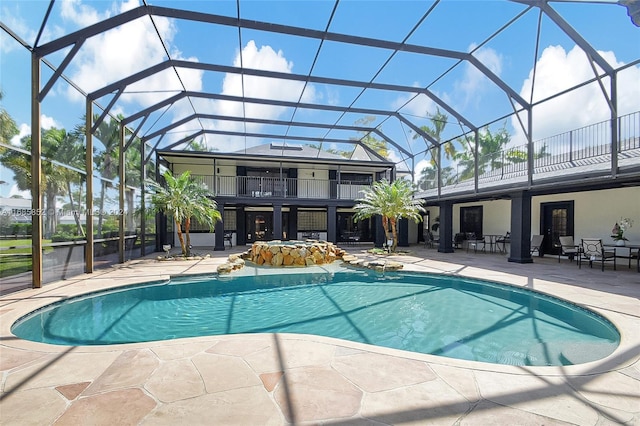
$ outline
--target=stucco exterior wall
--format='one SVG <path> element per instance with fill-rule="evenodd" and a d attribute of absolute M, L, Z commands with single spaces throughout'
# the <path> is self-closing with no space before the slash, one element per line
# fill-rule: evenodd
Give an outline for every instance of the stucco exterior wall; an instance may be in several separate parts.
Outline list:
<path fill-rule="evenodd" d="M 634 222 L 633 226 L 625 232 L 625 236 L 633 243 L 640 244 L 640 187 L 625 188 L 585 192 L 573 193 L 536 197 L 532 199 L 533 210 L 532 215 L 532 233 L 539 233 L 540 216 L 541 212 L 540 205 L 545 202 L 566 201 L 574 200 L 574 240 L 579 242 L 581 238 L 590 237 L 602 238 L 604 242 L 612 242 L 611 231 L 616 222 L 623 218 L 631 218 Z"/>
<path fill-rule="evenodd" d="M 625 232 L 625 236 L 633 243 L 640 244 L 640 187 L 623 188 L 585 192 L 579 192 L 532 197 L 532 208 L 531 231 L 532 235 L 540 233 L 540 225 L 542 204 L 551 202 L 574 201 L 574 239 L 579 242 L 581 238 L 592 237 L 600 238 L 605 242 L 612 242 L 610 235 L 614 224 L 622 218 L 631 218 L 634 222 L 633 226 Z M 489 201 L 455 204 L 453 208 L 453 234 L 460 231 L 460 208 L 468 206 L 483 206 L 483 234 L 504 234 L 510 230 L 511 212 L 511 202 L 506 200 Z M 432 222 L 439 214 L 438 207 L 428 206 Z M 413 234 L 417 234 L 417 228 L 410 227 L 410 242 L 414 239 Z"/>

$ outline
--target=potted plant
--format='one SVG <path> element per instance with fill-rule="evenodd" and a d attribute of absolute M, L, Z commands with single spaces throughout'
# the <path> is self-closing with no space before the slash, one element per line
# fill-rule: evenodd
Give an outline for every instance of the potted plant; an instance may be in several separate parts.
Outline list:
<path fill-rule="evenodd" d="M 629 240 L 624 236 L 624 232 L 628 229 L 632 227 L 634 221 L 629 218 L 622 218 L 620 221 L 615 223 L 614 227 L 611 232 L 612 232 L 611 238 L 614 240 L 617 246 L 625 246 L 625 241 Z"/>

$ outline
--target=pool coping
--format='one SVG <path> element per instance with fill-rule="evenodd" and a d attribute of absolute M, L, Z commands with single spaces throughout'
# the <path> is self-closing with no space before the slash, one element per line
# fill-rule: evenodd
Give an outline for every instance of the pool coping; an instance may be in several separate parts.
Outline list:
<path fill-rule="evenodd" d="M 522 367 L 483 363 L 409 352 L 326 337 L 296 334 L 249 334 L 201 337 L 97 347 L 87 346 L 70 347 L 23 341 L 7 333 L 13 320 L 34 308 L 66 297 L 139 282 L 163 280 L 172 275 L 210 275 L 236 251 L 213 252 L 210 259 L 184 262 L 156 262 L 151 256 L 45 286 L 0 297 L 0 400 L 3 424 L 83 424 L 93 419 L 104 424 L 201 424 L 205 421 L 228 425 L 393 424 L 402 423 L 448 425 L 477 424 L 637 424 L 640 420 L 640 334 L 634 331 L 640 329 L 640 275 L 624 268 L 601 270 L 578 269 L 576 264 L 551 258 L 535 259 L 533 264 L 510 264 L 504 255 L 475 255 L 460 251 L 450 254 L 413 246 L 409 255 L 388 257 L 404 264 L 407 271 L 460 275 L 532 289 L 589 308 L 613 322 L 621 333 L 621 344 L 613 354 L 599 361 L 564 367 Z M 240 274 L 270 274 L 280 270 L 246 268 Z M 371 259 L 364 248 L 356 256 Z M 335 264 L 321 267 L 323 271 L 339 267 Z"/>
<path fill-rule="evenodd" d="M 622 363 L 617 362 L 623 354 L 630 354 L 637 346 L 637 331 L 640 327 L 640 319 L 628 313 L 612 311 L 563 297 L 563 284 L 552 281 L 538 280 L 535 291 L 557 298 L 593 311 L 610 321 L 618 330 L 621 337 L 619 346 L 608 356 L 599 360 L 569 366 L 515 366 L 457 359 L 384 347 L 317 335 L 285 333 L 264 333 L 284 335 L 294 339 L 325 343 L 341 347 L 350 348 L 427 362 L 431 364 L 445 365 L 483 371 L 488 371 L 520 375 L 553 376 L 575 376 L 601 374 L 624 369 L 640 361 L 640 353 L 628 358 Z M 125 278 L 118 281 L 107 280 L 98 286 L 87 287 L 86 282 L 96 277 L 97 273 L 84 275 L 47 285 L 40 289 L 31 289 L 0 297 L 0 337 L 2 345 L 16 349 L 40 352 L 59 353 L 67 351 L 70 347 L 23 340 L 16 337 L 11 333 L 11 326 L 19 319 L 31 312 L 52 303 L 71 297 L 76 297 L 99 291 L 124 287 L 146 283 L 167 281 L 172 277 L 218 275 L 212 272 L 184 272 L 156 275 L 149 278 L 139 277 L 134 283 Z M 508 277 L 495 276 L 492 280 L 477 275 L 483 268 L 466 268 L 461 271 L 453 263 L 451 268 L 440 269 L 408 264 L 402 270 L 406 272 L 452 275 L 526 288 Z M 72 346 L 77 353 L 95 353 L 151 347 L 174 343 L 181 344 L 191 341 L 219 340 L 225 336 L 202 336 L 160 341 L 97 346 Z M 247 265 L 244 269 L 231 273 L 237 276 L 264 274 L 295 273 L 297 268 L 272 268 Z M 327 272 L 354 269 L 335 262 L 330 265 L 304 268 L 304 273 Z M 573 296 L 598 296 L 592 289 L 583 289 L 578 293 Z M 16 299 L 17 295 L 20 299 L 5 305 L 6 299 Z M 100 275 L 108 275 L 110 271 L 100 271 Z M 197 261 L 207 263 L 206 259 Z"/>

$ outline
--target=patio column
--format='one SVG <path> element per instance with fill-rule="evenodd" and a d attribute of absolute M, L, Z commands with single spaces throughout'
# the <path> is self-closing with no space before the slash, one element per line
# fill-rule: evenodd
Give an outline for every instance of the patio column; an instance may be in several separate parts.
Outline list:
<path fill-rule="evenodd" d="M 511 239 L 509 262 L 522 263 L 533 263 L 530 251 L 531 243 L 531 194 L 525 190 L 511 195 L 511 228 L 510 241 Z"/>
<path fill-rule="evenodd" d="M 328 206 L 327 213 L 327 241 L 335 243 L 337 242 L 337 206 Z"/>
<path fill-rule="evenodd" d="M 216 222 L 214 226 L 215 240 L 214 251 L 225 251 L 224 240 L 224 224 L 222 220 Z M 217 206 L 218 210 L 224 218 L 224 203 L 217 202 Z"/>
<path fill-rule="evenodd" d="M 445 253 L 450 253 L 454 252 L 453 243 L 453 225 L 452 221 L 453 213 L 453 205 L 451 201 L 440 202 L 439 207 L 440 210 L 439 215 L 440 219 L 438 252 Z"/>
<path fill-rule="evenodd" d="M 273 239 L 280 240 L 282 239 L 282 204 L 273 204 Z"/>
<path fill-rule="evenodd" d="M 386 236 L 384 234 L 384 230 L 382 224 L 382 216 L 376 214 L 373 218 L 374 243 L 375 248 L 382 248 L 385 243 Z"/>
<path fill-rule="evenodd" d="M 290 206 L 289 211 L 289 215 L 287 235 L 289 240 L 298 240 L 297 233 L 298 229 L 297 220 L 298 209 L 297 206 Z"/>
<path fill-rule="evenodd" d="M 246 228 L 245 206 L 236 206 L 236 245 L 240 246 L 246 244 L 246 235 L 247 237 Z"/>
<path fill-rule="evenodd" d="M 407 218 L 402 218 L 397 221 L 398 244 L 398 246 L 403 247 L 409 247 L 409 242 L 408 235 L 409 223 Z"/>

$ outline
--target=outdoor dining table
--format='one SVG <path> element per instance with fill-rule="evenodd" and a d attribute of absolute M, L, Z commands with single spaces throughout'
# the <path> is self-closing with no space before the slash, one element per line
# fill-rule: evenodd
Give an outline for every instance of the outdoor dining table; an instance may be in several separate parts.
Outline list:
<path fill-rule="evenodd" d="M 616 258 L 625 258 L 629 260 L 629 267 L 631 263 L 631 259 L 635 258 L 637 263 L 637 271 L 640 272 L 640 243 L 637 244 L 633 243 L 625 242 L 625 246 L 621 246 L 614 244 L 603 244 L 603 247 L 613 248 L 620 249 L 629 249 L 629 253 L 628 256 L 624 256 L 618 255 L 617 250 L 616 251 Z M 634 256 L 634 249 L 635 251 L 635 257 Z"/>
<path fill-rule="evenodd" d="M 503 234 L 484 234 L 485 239 L 485 243 L 489 245 L 490 247 L 490 252 L 493 253 L 498 249 L 501 253 L 505 251 L 506 251 L 506 242 L 498 242 L 499 237 L 500 238 L 504 238 L 506 236 Z M 499 245 L 500 243 L 502 244 L 502 248 L 501 249 Z"/>

